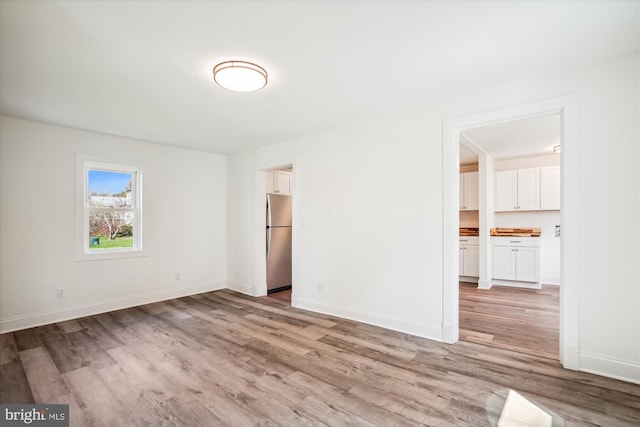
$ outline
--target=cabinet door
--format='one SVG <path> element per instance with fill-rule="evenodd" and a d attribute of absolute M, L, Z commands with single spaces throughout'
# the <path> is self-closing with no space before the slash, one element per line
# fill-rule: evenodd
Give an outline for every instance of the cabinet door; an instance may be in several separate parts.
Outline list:
<path fill-rule="evenodd" d="M 266 171 L 265 174 L 266 193 L 275 193 L 275 171 Z"/>
<path fill-rule="evenodd" d="M 514 280 L 515 278 L 515 253 L 514 248 L 507 246 L 494 246 L 493 251 L 493 279 Z"/>
<path fill-rule="evenodd" d="M 515 277 L 516 280 L 532 282 L 539 282 L 538 255 L 538 248 L 526 247 L 518 247 L 515 252 L 515 262 L 516 266 Z"/>
<path fill-rule="evenodd" d="M 291 195 L 291 179 L 292 175 L 291 172 L 286 171 L 276 170 L 275 173 L 275 190 L 278 194 L 287 195 Z"/>
<path fill-rule="evenodd" d="M 561 181 L 560 166 L 553 166 L 551 167 L 544 167 L 540 169 L 540 210 L 560 210 L 561 206 Z"/>
<path fill-rule="evenodd" d="M 502 171 L 496 172 L 496 211 L 517 211 L 517 170 L 510 170 L 508 171 Z"/>
<path fill-rule="evenodd" d="M 479 277 L 479 246 L 466 246 L 464 252 L 464 266 L 463 270 L 464 272 L 463 276 Z"/>
<path fill-rule="evenodd" d="M 540 210 L 540 187 L 539 168 L 533 168 L 531 169 L 522 169 L 517 171 L 517 206 L 518 210 Z"/>
<path fill-rule="evenodd" d="M 459 249 L 459 275 L 463 276 L 465 275 L 464 266 L 464 252 L 465 248 L 464 246 L 460 246 Z"/>
<path fill-rule="evenodd" d="M 469 172 L 461 174 L 461 210 L 479 210 L 479 199 L 478 176 L 478 172 Z"/>

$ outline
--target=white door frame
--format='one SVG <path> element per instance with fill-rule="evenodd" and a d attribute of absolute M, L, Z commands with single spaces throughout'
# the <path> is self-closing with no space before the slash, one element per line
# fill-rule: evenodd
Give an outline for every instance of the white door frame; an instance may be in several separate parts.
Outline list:
<path fill-rule="evenodd" d="M 297 303 L 296 285 L 298 274 L 298 262 L 297 249 L 298 245 L 297 218 L 297 193 L 298 183 L 297 174 L 298 162 L 296 158 L 286 158 L 279 160 L 255 164 L 253 168 L 255 185 L 253 213 L 253 280 L 251 292 L 252 296 L 262 296 L 267 295 L 266 266 L 265 231 L 266 205 L 266 171 L 288 167 L 292 167 L 293 171 L 292 176 L 292 290 L 291 302 L 294 307 Z"/>
<path fill-rule="evenodd" d="M 579 370 L 579 281 L 579 210 L 578 189 L 579 185 L 578 138 L 578 95 L 569 95 L 518 106 L 443 121 L 443 320 L 442 329 L 444 342 L 455 343 L 459 338 L 459 300 L 458 265 L 459 217 L 459 148 L 460 132 L 466 129 L 536 116 L 558 113 L 562 116 L 561 194 L 561 230 L 560 341 L 560 362 L 565 368 Z M 489 233 L 485 226 L 484 232 Z"/>

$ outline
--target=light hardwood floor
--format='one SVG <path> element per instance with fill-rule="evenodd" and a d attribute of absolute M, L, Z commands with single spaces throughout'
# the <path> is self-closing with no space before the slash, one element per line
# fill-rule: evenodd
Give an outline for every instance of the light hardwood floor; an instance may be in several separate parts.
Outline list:
<path fill-rule="evenodd" d="M 459 291 L 459 329 L 460 339 L 490 346 L 559 360 L 559 286 L 543 285 L 541 290 L 495 286 L 490 289 L 478 289 L 476 284 L 460 282 Z"/>
<path fill-rule="evenodd" d="M 413 425 L 480 426 L 495 425 L 508 390 L 514 389 L 556 415 L 557 425 L 575 425 L 636 426 L 640 424 L 640 386 L 564 369 L 552 360 L 466 342 L 448 345 L 367 325 L 291 308 L 287 301 L 276 297 L 249 298 L 227 289 L 0 335 L 0 403 L 70 403 L 71 426 L 141 426 L 145 425 L 224 426 L 280 425 L 387 426 Z"/>

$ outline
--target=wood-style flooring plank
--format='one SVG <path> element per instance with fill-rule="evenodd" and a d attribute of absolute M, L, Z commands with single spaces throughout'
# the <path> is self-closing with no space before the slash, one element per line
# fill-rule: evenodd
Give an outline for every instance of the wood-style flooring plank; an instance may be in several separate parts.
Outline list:
<path fill-rule="evenodd" d="M 302 310 L 294 309 L 290 307 L 288 308 L 282 308 L 266 305 L 260 302 L 254 301 L 225 292 L 220 292 L 220 297 L 227 300 L 244 304 L 246 306 L 257 308 L 288 318 L 303 320 L 316 325 L 329 328 L 337 325 L 334 321 L 326 319 L 325 316 L 321 316 L 311 313 L 307 313 Z"/>
<path fill-rule="evenodd" d="M 61 334 L 62 332 L 57 324 L 52 324 L 43 326 L 17 331 L 12 334 L 14 338 L 19 351 L 21 351 L 40 346 L 43 346 L 42 337 L 50 337 L 54 335 Z"/>
<path fill-rule="evenodd" d="M 0 334 L 0 365 L 3 364 L 13 362 L 19 360 L 18 348 L 14 338 L 13 334 Z"/>
<path fill-rule="evenodd" d="M 42 337 L 42 341 L 59 371 L 62 373 L 70 372 L 79 368 L 91 365 L 97 368 L 108 366 L 116 363 L 110 357 L 86 331 L 82 330 L 59 334 L 53 334 Z"/>
<path fill-rule="evenodd" d="M 140 419 L 137 412 L 132 412 L 122 404 L 122 399 L 131 398 L 127 392 L 131 385 L 129 381 L 122 385 L 121 393 L 115 393 L 103 383 L 95 370 L 88 366 L 79 368 L 62 374 L 83 410 L 83 414 L 88 425 L 95 426 L 110 426 L 125 425 L 132 426 L 145 425 L 145 420 Z M 69 413 L 70 419 L 74 419 L 74 413 Z"/>
<path fill-rule="evenodd" d="M 60 372 L 52 360 L 48 351 L 43 347 L 37 347 L 20 352 L 20 355 L 35 401 L 39 402 L 58 403 L 56 399 L 69 393 L 69 390 Z"/>
<path fill-rule="evenodd" d="M 78 323 L 85 332 L 98 344 L 101 349 L 106 350 L 118 347 L 123 346 L 124 342 L 119 339 L 99 322 L 99 321 L 92 317 L 78 319 Z"/>
<path fill-rule="evenodd" d="M 513 339 L 520 327 L 535 318 L 553 322 L 553 292 L 544 292 L 538 304 L 526 305 L 519 293 L 496 295 L 497 310 L 472 292 L 464 305 L 467 319 L 487 318 L 487 332 L 473 331 L 478 342 L 461 342 L 449 345 L 352 321 L 291 308 L 284 293 L 256 299 L 224 289 L 3 335 L 0 339 L 0 403 L 69 403 L 71 426 L 151 425 L 170 426 L 217 425 L 232 426 L 283 425 L 310 426 L 389 426 L 495 426 L 509 389 L 514 389 L 552 414 L 558 425 L 640 426 L 640 386 L 561 368 L 557 360 L 493 346 L 496 340 L 503 346 L 521 350 Z M 530 339 L 541 339 L 547 335 L 540 333 Z"/>
<path fill-rule="evenodd" d="M 15 360 L 11 362 L 0 364 L 0 403 L 7 404 L 32 403 L 36 403 L 31 389 L 29 385 L 25 371 L 21 360 Z"/>

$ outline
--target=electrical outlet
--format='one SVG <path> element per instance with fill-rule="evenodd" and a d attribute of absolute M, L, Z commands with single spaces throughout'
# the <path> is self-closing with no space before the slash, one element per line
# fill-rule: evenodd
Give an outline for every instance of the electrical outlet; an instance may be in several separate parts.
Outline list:
<path fill-rule="evenodd" d="M 555 228 L 555 237 L 560 237 L 560 225 L 556 225 Z"/>
<path fill-rule="evenodd" d="M 320 292 L 324 291 L 323 290 L 323 283 L 319 282 L 317 284 L 317 290 Z"/>
<path fill-rule="evenodd" d="M 57 298 L 65 298 L 65 289 L 62 287 L 58 287 L 57 290 Z"/>
<path fill-rule="evenodd" d="M 180 273 L 175 273 L 175 279 L 176 281 L 180 281 L 181 280 L 181 276 Z"/>

